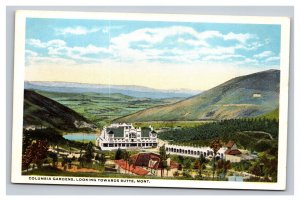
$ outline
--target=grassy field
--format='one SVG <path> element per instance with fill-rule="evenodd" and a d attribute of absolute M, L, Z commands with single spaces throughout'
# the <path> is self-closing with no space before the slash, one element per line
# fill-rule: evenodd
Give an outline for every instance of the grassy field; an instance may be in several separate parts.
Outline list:
<path fill-rule="evenodd" d="M 62 104 L 72 109 L 91 121 L 98 126 L 101 127 L 106 124 L 117 118 L 124 116 L 149 108 L 160 105 L 170 104 L 179 100 L 175 98 L 169 99 L 159 99 L 141 98 L 137 98 L 120 94 L 109 94 L 87 93 L 63 93 L 53 92 L 37 91 L 37 92 Z"/>

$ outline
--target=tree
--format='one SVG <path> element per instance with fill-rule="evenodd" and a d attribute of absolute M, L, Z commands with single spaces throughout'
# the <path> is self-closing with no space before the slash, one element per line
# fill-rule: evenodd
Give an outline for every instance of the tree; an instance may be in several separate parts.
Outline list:
<path fill-rule="evenodd" d="M 126 169 L 127 171 L 128 164 L 129 158 L 130 160 L 130 156 L 127 150 L 124 150 L 123 155 L 123 160 L 125 161 L 126 165 Z"/>
<path fill-rule="evenodd" d="M 48 155 L 52 160 L 52 165 L 53 167 L 57 167 L 58 160 L 58 156 L 57 153 L 51 152 L 50 151 Z"/>
<path fill-rule="evenodd" d="M 199 160 L 196 160 L 194 163 L 193 169 L 198 170 L 200 169 L 200 164 Z"/>
<path fill-rule="evenodd" d="M 190 158 L 188 156 L 186 159 L 185 157 L 184 164 L 183 165 L 185 169 L 191 169 L 192 167 L 192 162 Z"/>
<path fill-rule="evenodd" d="M 97 153 L 95 157 L 95 160 L 98 161 L 99 161 L 100 157 L 101 156 Z"/>
<path fill-rule="evenodd" d="M 32 162 L 36 164 L 38 168 L 42 168 L 41 167 L 45 158 L 47 157 L 48 151 L 49 145 L 48 147 L 48 142 L 44 141 L 42 141 L 38 140 L 37 142 L 33 144 L 33 152 L 32 152 L 34 155 L 33 160 Z"/>
<path fill-rule="evenodd" d="M 200 155 L 199 160 L 200 165 L 199 168 L 199 175 L 201 179 L 202 177 L 202 172 L 205 168 L 206 170 L 206 165 L 204 165 L 208 162 L 206 158 L 202 155 Z"/>
<path fill-rule="evenodd" d="M 214 177 L 216 169 L 216 155 L 219 150 L 222 146 L 222 143 L 220 139 L 216 139 L 212 141 L 210 145 L 210 147 L 213 151 L 214 154 L 213 159 L 213 180 L 214 178 Z"/>
<path fill-rule="evenodd" d="M 72 162 L 75 162 L 76 161 L 76 157 L 74 155 L 71 159 Z"/>
<path fill-rule="evenodd" d="M 263 119 L 250 118 L 248 119 L 222 120 L 222 121 L 210 123 L 193 127 L 187 128 L 177 129 L 166 131 L 160 133 L 160 139 L 165 140 L 172 140 L 176 144 L 187 145 L 196 144 L 199 146 L 204 146 L 208 143 L 213 139 L 219 138 L 225 140 L 223 141 L 234 140 L 238 144 L 245 149 L 254 149 L 255 142 L 257 142 L 258 137 L 245 135 L 242 133 L 245 131 L 263 131 L 271 134 L 274 139 L 278 139 L 278 127 L 279 129 L 278 121 Z M 267 145 L 269 149 L 271 147 Z"/>
<path fill-rule="evenodd" d="M 93 142 L 89 142 L 86 147 L 85 150 L 85 152 L 83 156 L 85 160 L 87 163 L 91 163 L 93 158 L 94 158 L 94 151 L 95 153 L 94 147 L 92 143 Z"/>
<path fill-rule="evenodd" d="M 119 160 L 122 159 L 122 155 L 123 153 L 121 149 L 119 148 L 118 148 L 115 154 L 115 160 Z"/>
<path fill-rule="evenodd" d="M 81 167 L 83 167 L 84 160 L 82 152 L 82 148 L 80 151 L 80 155 L 78 159 L 80 166 Z"/>
<path fill-rule="evenodd" d="M 161 172 L 161 177 L 163 177 L 164 171 L 164 170 L 167 166 L 166 165 L 167 156 L 166 152 L 165 145 L 164 145 L 160 147 L 159 150 L 160 156 Z"/>
<path fill-rule="evenodd" d="M 22 157 L 22 165 L 23 169 L 28 169 L 31 163 L 36 164 L 37 168 L 41 168 L 45 158 L 47 157 L 48 153 L 48 144 L 46 141 L 36 140 L 38 141 L 34 142 L 26 148 L 26 150 Z"/>
<path fill-rule="evenodd" d="M 101 153 L 99 160 L 102 165 L 104 165 L 106 161 L 106 157 L 104 153 Z"/>
<path fill-rule="evenodd" d="M 184 160 L 184 157 L 181 155 L 179 155 L 178 158 L 179 163 L 183 164 Z"/>
<path fill-rule="evenodd" d="M 219 160 L 217 164 L 217 169 L 219 174 L 221 174 L 223 178 L 225 178 L 228 170 L 229 169 L 231 168 L 231 164 L 229 160 L 225 161 L 227 160 L 221 159 L 223 160 Z"/>
<path fill-rule="evenodd" d="M 167 173 L 167 177 L 168 175 L 168 174 L 171 169 L 171 167 L 169 166 L 166 167 Z"/>
<path fill-rule="evenodd" d="M 271 181 L 276 182 L 277 180 L 277 176 L 278 168 L 277 163 L 278 165 L 278 161 L 277 157 L 275 157 L 266 153 L 262 153 L 264 154 L 260 154 L 258 158 L 255 162 L 250 169 L 250 173 L 257 175 L 264 179 L 264 181 L 270 181 L 271 178 Z"/>
<path fill-rule="evenodd" d="M 183 164 L 179 163 L 178 168 L 179 171 L 183 170 L 182 169 L 182 165 Z"/>
<path fill-rule="evenodd" d="M 70 158 L 64 157 L 62 163 L 62 167 L 65 169 L 63 170 L 70 169 L 72 166 L 72 160 Z"/>
<path fill-rule="evenodd" d="M 259 140 L 259 141 L 255 143 L 254 147 L 255 151 L 260 152 L 271 150 L 272 146 L 271 142 L 268 140 Z"/>
<path fill-rule="evenodd" d="M 179 172 L 177 171 L 173 173 L 174 178 L 175 177 L 178 177 L 179 176 Z"/>

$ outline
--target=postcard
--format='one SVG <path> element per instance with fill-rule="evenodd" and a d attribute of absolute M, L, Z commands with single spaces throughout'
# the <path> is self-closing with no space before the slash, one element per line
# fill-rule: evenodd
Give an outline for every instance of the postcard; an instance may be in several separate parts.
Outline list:
<path fill-rule="evenodd" d="M 14 85 L 13 114 L 12 167 L 11 181 L 15 183 L 44 184 L 130 186 L 151 187 L 284 190 L 286 186 L 287 129 L 290 19 L 285 17 L 271 17 L 165 14 L 29 11 L 16 11 L 15 30 Z"/>

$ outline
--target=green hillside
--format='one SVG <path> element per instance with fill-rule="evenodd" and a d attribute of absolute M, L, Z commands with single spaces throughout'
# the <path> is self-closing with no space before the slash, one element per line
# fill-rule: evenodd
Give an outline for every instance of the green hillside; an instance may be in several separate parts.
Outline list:
<path fill-rule="evenodd" d="M 259 116 L 261 118 L 271 119 L 272 121 L 272 119 L 279 120 L 279 108 L 277 108 L 272 111 Z"/>
<path fill-rule="evenodd" d="M 279 126 L 278 121 L 274 120 L 264 119 L 238 119 L 224 120 L 217 122 L 209 123 L 194 127 L 166 131 L 158 134 L 158 137 L 163 140 L 167 140 L 174 144 L 189 146 L 207 146 L 212 140 L 217 138 L 222 140 L 225 143 L 229 141 L 229 140 L 233 140 L 237 143 L 238 147 L 251 150 L 262 151 L 275 147 L 277 148 L 278 136 L 278 132 Z"/>
<path fill-rule="evenodd" d="M 235 78 L 226 82 L 200 94 L 176 103 L 167 105 L 150 108 L 118 119 L 115 121 L 122 122 L 170 121 L 205 120 L 211 119 L 215 120 L 236 118 L 255 117 L 272 111 L 278 107 L 279 95 L 279 86 L 280 70 L 269 70 Z"/>
<path fill-rule="evenodd" d="M 73 110 L 55 101 L 37 93 L 33 91 L 28 90 L 24 90 L 24 127 L 51 127 L 61 131 L 71 131 L 88 130 L 92 130 L 94 127 L 88 120 Z"/>

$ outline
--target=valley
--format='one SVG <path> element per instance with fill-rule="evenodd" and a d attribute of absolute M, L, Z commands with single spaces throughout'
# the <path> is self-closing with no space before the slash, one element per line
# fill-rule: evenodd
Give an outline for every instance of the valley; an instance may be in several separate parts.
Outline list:
<path fill-rule="evenodd" d="M 70 108 L 83 116 L 88 119 L 100 128 L 118 118 L 146 109 L 156 106 L 162 105 L 171 104 L 182 99 L 180 98 L 154 99 L 146 98 L 138 98 L 125 95 L 121 94 L 105 94 L 89 92 L 90 93 L 69 93 L 38 91 L 36 92 L 44 96 L 52 99 L 65 106 Z"/>
<path fill-rule="evenodd" d="M 276 70 L 269 70 L 235 78 L 206 91 L 186 97 L 176 97 L 177 93 L 169 93 L 131 86 L 131 90 L 138 90 L 135 95 L 123 88 L 117 93 L 115 85 L 114 93 L 104 93 L 106 89 L 101 88 L 101 93 L 93 86 L 84 91 L 87 86 L 65 83 L 60 87 L 61 83 L 40 83 L 24 91 L 23 169 L 23 175 L 53 175 L 76 176 L 115 177 L 150 178 L 158 178 L 196 180 L 224 180 L 233 175 L 238 175 L 247 181 L 264 181 L 273 182 L 277 180 L 277 175 L 273 172 L 277 167 L 279 116 L 279 78 L 280 72 Z M 157 161 L 162 160 L 155 169 L 144 168 L 146 162 L 137 162 L 139 157 L 153 158 Z M 211 148 L 216 139 L 220 148 L 214 154 Z M 43 153 L 38 160 L 34 159 L 33 150 Z M 264 162 L 266 171 L 262 172 L 258 167 Z M 143 97 L 141 89 L 148 90 L 147 95 Z M 101 139 L 105 143 L 105 147 L 100 146 Z M 110 126 L 111 130 L 101 133 Z M 225 167 L 225 162 L 231 166 Z M 146 133 L 141 130 L 149 129 Z M 226 168 L 231 169 L 228 173 Z"/>

